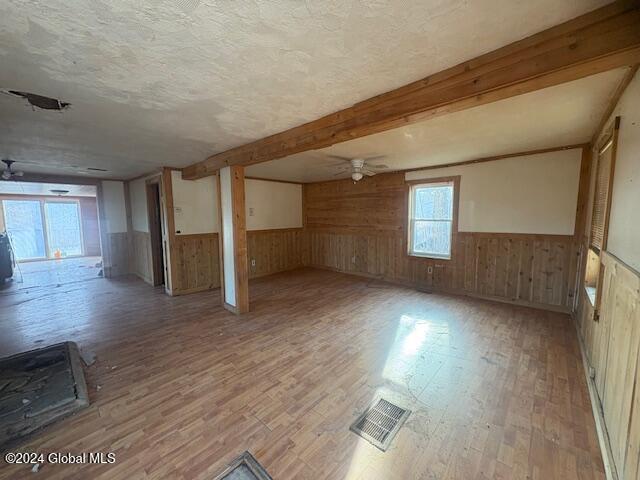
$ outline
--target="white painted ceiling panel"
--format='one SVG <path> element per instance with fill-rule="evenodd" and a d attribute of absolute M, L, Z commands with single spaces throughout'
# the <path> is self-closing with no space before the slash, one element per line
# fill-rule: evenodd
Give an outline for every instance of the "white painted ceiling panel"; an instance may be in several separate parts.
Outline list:
<path fill-rule="evenodd" d="M 559 1 L 555 0 L 429 0 L 408 2 L 404 0 L 270 0 L 109 0 L 4 0 L 0 5 L 0 88 L 27 91 L 72 103 L 65 112 L 34 111 L 24 99 L 0 94 L 0 156 L 35 163 L 16 166 L 26 170 L 47 173 L 71 173 L 89 167 L 108 169 L 93 176 L 129 178 L 163 166 L 182 167 L 201 160 L 207 156 L 314 119 L 500 47 L 604 5 L 606 0 Z"/>

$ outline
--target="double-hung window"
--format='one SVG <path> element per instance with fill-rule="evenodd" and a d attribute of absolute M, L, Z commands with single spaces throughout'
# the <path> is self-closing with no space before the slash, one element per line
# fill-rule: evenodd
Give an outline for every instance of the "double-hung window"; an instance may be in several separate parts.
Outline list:
<path fill-rule="evenodd" d="M 431 181 L 425 180 L 424 183 L 413 184 L 410 189 L 409 210 L 409 235 L 408 244 L 409 255 L 441 259 L 451 259 L 454 234 L 456 229 L 455 220 L 458 178 L 453 178 Z"/>

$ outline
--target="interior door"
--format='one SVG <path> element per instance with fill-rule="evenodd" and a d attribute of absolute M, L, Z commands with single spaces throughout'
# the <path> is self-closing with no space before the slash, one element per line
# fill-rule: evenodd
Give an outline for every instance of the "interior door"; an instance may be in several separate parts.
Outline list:
<path fill-rule="evenodd" d="M 42 259 L 47 257 L 47 252 L 40 201 L 36 200 L 2 200 L 5 223 L 5 227 L 9 236 L 17 261 L 37 259 Z"/>
<path fill-rule="evenodd" d="M 59 201 L 47 201 L 45 204 L 45 216 L 47 224 L 47 235 L 50 258 L 62 258 L 83 255 L 83 247 L 79 203 L 74 201 L 69 202 Z"/>

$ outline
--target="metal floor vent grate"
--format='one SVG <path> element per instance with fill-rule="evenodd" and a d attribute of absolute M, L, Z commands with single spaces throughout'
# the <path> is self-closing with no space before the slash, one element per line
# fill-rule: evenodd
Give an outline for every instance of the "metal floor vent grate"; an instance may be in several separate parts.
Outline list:
<path fill-rule="evenodd" d="M 350 430 L 368 441 L 382 451 L 386 451 L 394 437 L 410 414 L 410 410 L 399 407 L 386 400 L 381 398 L 371 406 L 351 425 Z"/>

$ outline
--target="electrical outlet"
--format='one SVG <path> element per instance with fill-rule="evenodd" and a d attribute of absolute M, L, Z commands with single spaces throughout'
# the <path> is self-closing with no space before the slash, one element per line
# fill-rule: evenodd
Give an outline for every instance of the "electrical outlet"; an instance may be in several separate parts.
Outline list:
<path fill-rule="evenodd" d="M 427 273 L 429 274 L 433 274 L 433 266 L 428 266 L 427 269 Z"/>
<path fill-rule="evenodd" d="M 251 261 L 251 266 L 254 267 L 256 266 L 256 262 L 255 258 L 252 258 Z"/>
<path fill-rule="evenodd" d="M 251 207 L 249 209 L 249 216 L 254 216 L 254 209 L 255 208 Z"/>
<path fill-rule="evenodd" d="M 354 265 L 356 262 L 356 256 L 354 256 L 356 255 L 352 256 L 351 261 Z"/>

